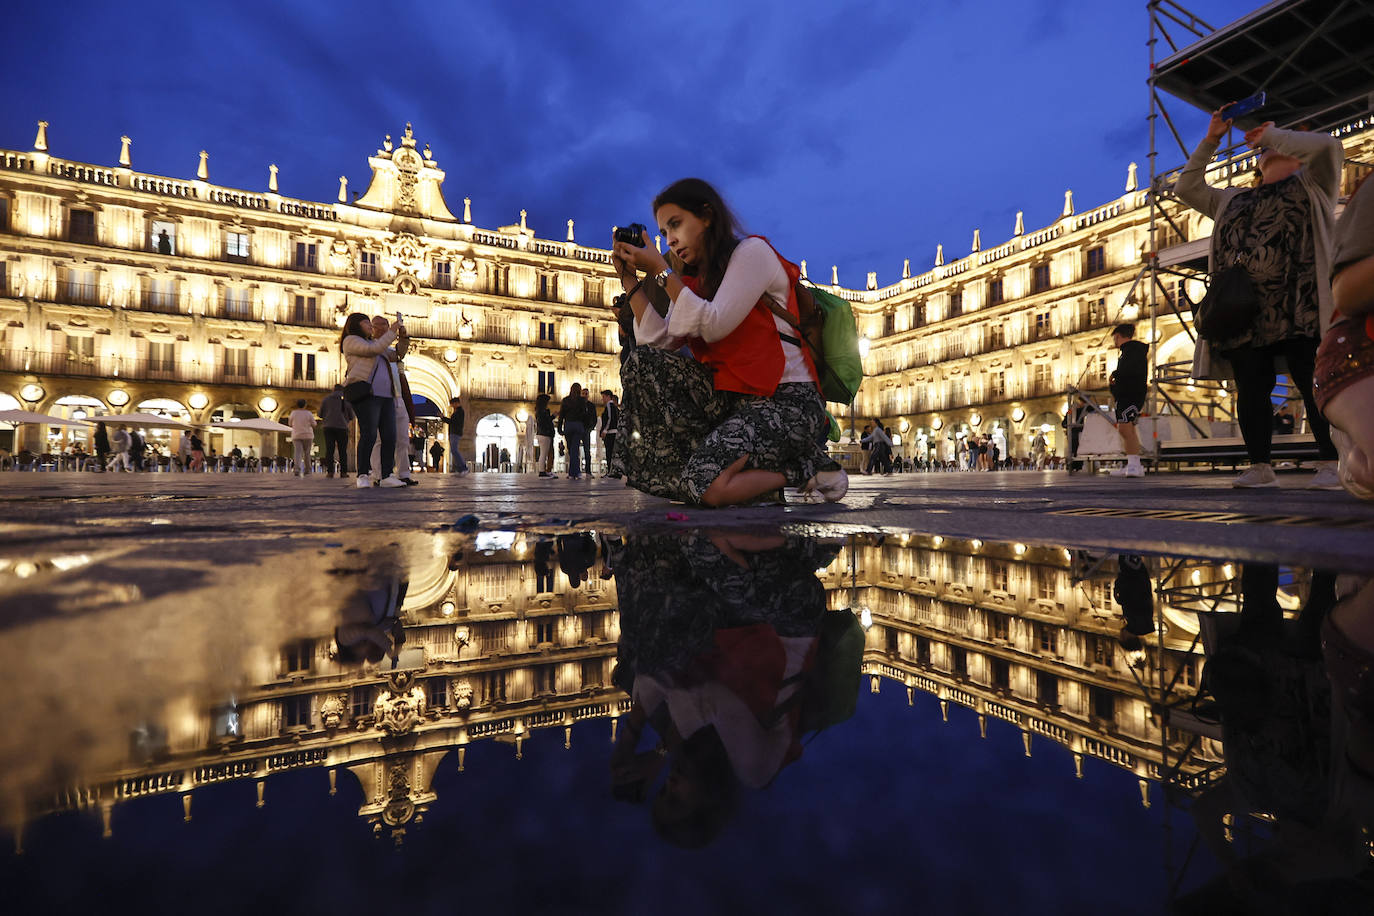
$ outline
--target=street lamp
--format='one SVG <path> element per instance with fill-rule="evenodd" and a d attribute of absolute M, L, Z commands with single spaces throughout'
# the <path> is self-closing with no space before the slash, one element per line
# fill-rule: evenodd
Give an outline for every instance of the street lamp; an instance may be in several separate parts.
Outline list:
<path fill-rule="evenodd" d="M 41 400 L 45 394 L 45 390 L 39 385 L 31 383 L 23 386 L 20 390 L 20 397 L 24 400 L 32 403 Z"/>

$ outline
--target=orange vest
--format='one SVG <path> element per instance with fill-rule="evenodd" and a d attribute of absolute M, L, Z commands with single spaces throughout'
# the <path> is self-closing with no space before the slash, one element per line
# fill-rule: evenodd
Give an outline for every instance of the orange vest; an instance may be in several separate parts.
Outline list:
<path fill-rule="evenodd" d="M 695 359 L 711 368 L 715 390 L 771 397 L 775 393 L 785 366 L 784 345 L 775 322 L 775 316 L 764 295 L 737 327 L 724 338 L 711 344 L 698 338 L 689 339 L 688 344 Z M 788 295 L 786 307 L 793 317 L 800 318 L 795 295 L 795 285 L 800 276 L 800 269 L 774 250 L 788 277 Z M 803 346 L 802 351 L 804 361 L 813 380 L 818 378 L 809 350 Z M 687 288 L 699 294 L 700 279 L 694 275 L 680 278 Z"/>

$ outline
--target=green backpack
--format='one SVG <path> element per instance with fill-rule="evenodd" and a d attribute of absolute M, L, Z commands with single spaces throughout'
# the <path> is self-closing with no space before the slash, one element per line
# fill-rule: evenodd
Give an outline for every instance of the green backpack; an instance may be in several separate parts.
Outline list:
<path fill-rule="evenodd" d="M 861 357 L 859 352 L 857 324 L 848 302 L 818 287 L 807 285 L 798 280 L 794 286 L 800 322 L 785 309 L 770 300 L 768 304 L 773 313 L 799 330 L 799 338 L 781 334 L 782 339 L 799 347 L 805 344 L 811 351 L 819 377 L 822 396 L 829 402 L 852 404 L 864 377 Z"/>

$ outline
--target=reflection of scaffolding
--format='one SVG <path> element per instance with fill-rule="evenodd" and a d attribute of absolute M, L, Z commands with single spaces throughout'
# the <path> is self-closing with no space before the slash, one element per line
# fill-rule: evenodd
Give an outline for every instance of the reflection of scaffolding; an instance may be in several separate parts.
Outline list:
<path fill-rule="evenodd" d="M 1374 90 L 1374 65 L 1367 53 L 1374 39 L 1374 6 L 1361 0 L 1277 0 L 1218 30 L 1172 0 L 1149 0 L 1149 167 L 1149 243 L 1144 262 L 1117 312 L 1120 318 L 1132 305 L 1150 317 L 1151 377 L 1146 412 L 1156 416 L 1164 409 L 1184 420 L 1197 438 L 1211 438 L 1213 420 L 1234 420 L 1233 394 L 1226 382 L 1194 380 L 1191 360 L 1156 364 L 1160 316 L 1173 315 L 1196 345 L 1191 313 L 1206 282 L 1210 238 L 1190 240 L 1179 217 L 1184 209 L 1171 190 L 1182 168 L 1160 169 L 1158 145 L 1161 121 L 1186 162 L 1191 152 L 1170 115 L 1164 93 L 1207 112 L 1262 90 L 1269 94 L 1267 107 L 1236 123 L 1240 131 L 1269 120 L 1284 128 L 1305 124 L 1314 130 L 1333 131 L 1367 126 Z M 1230 185 L 1252 174 L 1256 157 L 1232 132 L 1207 174 Z M 1345 198 L 1369 165 L 1348 160 L 1340 194 Z M 1290 385 L 1282 393 L 1286 401 L 1299 399 Z M 1160 57 L 1162 40 L 1169 52 Z"/>

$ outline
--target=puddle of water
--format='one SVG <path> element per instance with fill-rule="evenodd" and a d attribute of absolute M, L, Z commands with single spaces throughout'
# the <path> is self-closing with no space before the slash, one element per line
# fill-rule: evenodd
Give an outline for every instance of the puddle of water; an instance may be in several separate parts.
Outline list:
<path fill-rule="evenodd" d="M 2 872 L 18 899 L 49 899 L 52 876 L 80 854 L 81 875 L 64 872 L 63 899 L 73 908 L 150 887 L 170 871 L 183 889 L 222 884 L 225 874 L 270 874 L 274 899 L 389 906 L 397 893 L 440 893 L 455 870 L 481 876 L 464 901 L 502 906 L 555 893 L 571 910 L 632 911 L 646 877 L 667 911 L 718 909 L 723 901 L 805 911 L 908 904 L 914 885 L 936 909 L 964 912 L 1053 900 L 1055 911 L 1161 912 L 1171 899 L 1253 901 L 1312 886 L 1335 902 L 1368 890 L 1374 762 L 1358 661 L 1374 642 L 1374 590 L 1339 571 L 1069 548 L 809 524 L 780 530 L 648 532 L 573 527 L 295 536 L 288 550 L 214 533 L 152 532 L 142 544 L 99 540 L 0 558 L 0 688 L 10 701 L 0 732 L 0 796 L 15 847 Z M 1321 634 L 1334 621 L 1353 644 L 1323 656 Z M 322 872 L 280 873 L 305 848 Z"/>

